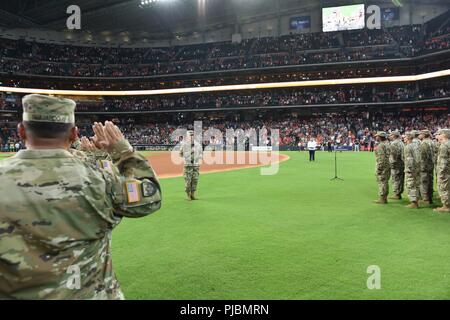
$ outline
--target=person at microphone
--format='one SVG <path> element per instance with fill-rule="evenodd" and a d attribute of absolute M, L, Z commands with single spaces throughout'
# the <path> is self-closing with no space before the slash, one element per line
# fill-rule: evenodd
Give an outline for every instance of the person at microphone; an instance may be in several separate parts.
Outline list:
<path fill-rule="evenodd" d="M 317 146 L 317 144 L 316 140 L 312 137 L 311 137 L 307 144 L 307 148 L 309 152 L 309 161 L 315 161 L 315 154 Z"/>

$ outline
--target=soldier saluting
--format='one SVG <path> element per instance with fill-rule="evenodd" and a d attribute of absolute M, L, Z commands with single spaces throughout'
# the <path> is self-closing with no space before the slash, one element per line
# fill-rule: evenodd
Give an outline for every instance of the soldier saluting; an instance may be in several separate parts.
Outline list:
<path fill-rule="evenodd" d="M 113 270 L 111 256 L 111 238 L 113 228 L 118 225 L 123 217 L 143 217 L 159 209 L 161 205 L 161 190 L 153 170 L 144 157 L 136 153 L 117 127 L 110 121 L 104 125 L 97 123 L 93 126 L 97 141 L 110 156 L 114 164 L 114 170 L 103 169 L 69 152 L 70 146 L 77 138 L 74 113 L 75 102 L 71 100 L 40 95 L 28 95 L 23 98 L 23 122 L 18 125 L 19 134 L 27 147 L 13 157 L 0 162 L 2 204 L 0 213 L 0 298 L 7 299 L 122 299 L 123 295 Z"/>
<path fill-rule="evenodd" d="M 386 204 L 389 191 L 389 180 L 391 172 L 391 169 L 389 161 L 390 155 L 390 150 L 389 143 L 387 139 L 387 134 L 384 132 L 378 132 L 375 137 L 378 143 L 377 148 L 375 152 L 376 160 L 376 176 L 378 185 L 379 199 L 374 201 L 375 203 L 380 204 Z"/>

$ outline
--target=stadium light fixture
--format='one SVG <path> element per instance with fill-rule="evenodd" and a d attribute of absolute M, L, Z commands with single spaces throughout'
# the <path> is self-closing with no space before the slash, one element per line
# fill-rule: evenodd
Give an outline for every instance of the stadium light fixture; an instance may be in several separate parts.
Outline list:
<path fill-rule="evenodd" d="M 160 1 L 161 0 L 140 0 L 140 7 L 143 8 L 149 7 L 154 4 Z"/>
<path fill-rule="evenodd" d="M 172 0 L 140 0 L 139 8 L 148 8 L 153 6 L 154 5 L 159 4 L 157 3 L 168 2 Z"/>
<path fill-rule="evenodd" d="M 326 80 L 313 80 L 286 82 L 264 83 L 229 85 L 216 86 L 196 87 L 148 90 L 102 91 L 80 90 L 60 90 L 46 89 L 26 88 L 8 87 L 0 86 L 0 92 L 21 93 L 27 94 L 34 93 L 38 94 L 57 95 L 90 96 L 145 96 L 158 95 L 181 94 L 196 93 L 215 92 L 235 90 L 251 90 L 266 89 L 285 88 L 302 87 L 325 86 L 360 84 L 387 83 L 414 82 L 441 77 L 450 76 L 450 69 L 444 70 L 416 75 L 376 77 L 360 78 L 330 79 Z"/>

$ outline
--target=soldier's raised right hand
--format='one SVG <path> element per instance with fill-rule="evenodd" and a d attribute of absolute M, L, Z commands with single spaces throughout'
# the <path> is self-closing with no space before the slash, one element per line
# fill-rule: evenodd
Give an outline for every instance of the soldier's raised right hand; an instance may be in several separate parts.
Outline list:
<path fill-rule="evenodd" d="M 93 126 L 93 130 L 95 134 L 93 138 L 96 145 L 106 151 L 110 153 L 113 149 L 115 144 L 125 139 L 122 133 L 119 128 L 110 121 L 106 121 L 105 124 L 95 122 Z"/>

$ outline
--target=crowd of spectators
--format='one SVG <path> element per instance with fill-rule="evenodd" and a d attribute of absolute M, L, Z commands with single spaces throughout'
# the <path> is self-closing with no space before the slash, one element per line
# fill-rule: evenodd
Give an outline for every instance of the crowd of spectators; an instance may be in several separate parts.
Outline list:
<path fill-rule="evenodd" d="M 311 137 L 315 138 L 322 149 L 327 150 L 328 146 L 339 146 L 348 147 L 354 150 L 356 145 L 361 150 L 373 150 L 374 142 L 374 134 L 378 131 L 384 131 L 389 132 L 397 130 L 403 132 L 414 129 L 422 129 L 426 128 L 434 132 L 441 128 L 450 127 L 450 119 L 447 111 L 427 112 L 416 113 L 388 112 L 378 113 L 360 112 L 324 113 L 308 115 L 299 115 L 286 112 L 282 115 L 270 116 L 262 119 L 246 121 L 212 120 L 203 120 L 202 124 L 204 132 L 211 128 L 220 130 L 222 136 L 211 136 L 203 141 L 204 145 L 212 144 L 217 145 L 226 145 L 226 130 L 231 129 L 235 130 L 242 129 L 248 137 L 250 129 L 254 129 L 257 136 L 261 134 L 261 130 L 266 129 L 270 135 L 272 129 L 279 129 L 279 146 L 290 148 L 295 150 L 304 148 Z M 129 117 L 111 119 L 123 130 L 125 135 L 133 145 L 175 145 L 180 137 L 173 133 L 177 129 L 192 129 L 192 123 L 181 122 L 177 124 L 166 122 L 154 122 L 144 123 L 137 118 Z M 14 147 L 19 141 L 15 132 L 15 124 L 4 122 L 0 124 L 0 143 L 2 151 L 14 151 Z M 92 136 L 91 125 L 92 119 L 88 117 L 83 117 L 76 122 L 82 135 Z"/>
<path fill-rule="evenodd" d="M 224 42 L 162 48 L 110 48 L 70 46 L 26 42 L 0 39 L 0 72 L 19 74 L 34 74 L 56 76 L 89 77 L 136 77 L 199 72 L 295 65 L 340 62 L 403 57 L 431 51 L 448 49 L 450 45 L 450 29 L 446 27 L 437 35 L 427 36 L 423 26 L 413 25 L 374 30 L 364 30 L 329 33 L 307 33 L 245 40 L 241 43 Z"/>
<path fill-rule="evenodd" d="M 378 87 L 371 86 L 341 87 L 331 89 L 313 88 L 283 89 L 261 90 L 232 91 L 222 92 L 139 97 L 105 97 L 101 99 L 92 101 L 90 103 L 81 101 L 77 103 L 77 112 L 137 112 L 171 110 L 218 109 L 250 107 L 255 108 L 261 108 L 273 106 L 290 106 L 344 104 L 417 101 L 426 99 L 443 98 L 450 97 L 450 90 L 447 82 L 442 82 L 440 87 L 422 88 L 411 85 L 384 86 Z M 20 103 L 7 102 L 0 100 L 0 110 L 20 110 Z"/>

